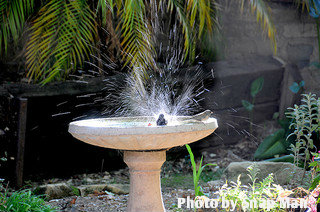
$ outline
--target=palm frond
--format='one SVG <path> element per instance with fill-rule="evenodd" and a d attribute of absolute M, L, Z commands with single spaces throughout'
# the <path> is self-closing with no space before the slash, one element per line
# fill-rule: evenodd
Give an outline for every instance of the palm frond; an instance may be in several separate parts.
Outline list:
<path fill-rule="evenodd" d="M 168 0 L 168 8 L 171 12 L 175 10 L 177 14 L 182 27 L 185 39 L 185 43 L 184 44 L 185 48 L 186 56 L 189 55 L 190 60 L 193 61 L 195 57 L 195 48 L 197 40 L 200 41 L 203 39 L 203 35 L 208 33 L 212 33 L 217 26 L 218 26 L 217 15 L 216 13 L 219 7 L 215 0 L 186 0 L 188 1 L 180 0 Z"/>
<path fill-rule="evenodd" d="M 136 68 L 140 69 L 144 73 L 148 67 L 154 67 L 153 46 L 151 42 L 151 35 L 149 29 L 149 23 L 146 18 L 145 11 L 145 5 L 143 0 L 125 0 L 124 4 L 120 12 L 120 18 L 121 20 L 117 28 L 121 34 L 121 45 L 123 48 L 123 60 L 125 65 L 128 65 L 134 69 L 132 70 L 137 70 Z"/>
<path fill-rule="evenodd" d="M 191 30 L 191 27 L 189 21 L 185 12 L 184 4 L 185 3 L 179 0 L 168 0 L 168 8 L 171 13 L 174 11 L 172 10 L 176 10 L 180 23 L 182 26 L 184 35 L 184 39 L 185 57 L 186 55 L 186 58 L 189 53 L 189 51 L 192 52 L 192 47 L 191 43 L 193 42 L 192 39 L 192 34 L 193 30 Z"/>
<path fill-rule="evenodd" d="M 108 19 L 107 18 L 107 14 L 109 10 L 113 15 L 114 13 L 114 4 L 113 0 L 98 0 L 97 8 L 96 12 L 97 14 L 100 9 L 101 11 L 102 24 L 104 27 L 107 23 Z"/>
<path fill-rule="evenodd" d="M 32 11 L 34 6 L 34 0 L 0 0 L 0 54 L 7 55 L 8 44 L 11 38 L 15 44 L 18 40 L 23 30 L 24 25 L 26 20 L 28 16 Z"/>
<path fill-rule="evenodd" d="M 29 79 L 44 84 L 54 80 L 61 80 L 65 78 L 69 72 L 82 65 L 84 60 L 92 50 L 89 44 L 93 42 L 96 34 L 96 25 L 93 12 L 89 8 L 85 1 L 50 0 L 44 7 L 42 7 L 37 18 L 35 19 L 31 28 L 30 38 L 27 44 L 27 49 L 26 54 L 28 74 Z"/>
<path fill-rule="evenodd" d="M 275 34 L 276 36 L 276 31 L 273 23 L 270 16 L 270 8 L 265 4 L 264 0 L 248 0 L 248 2 L 251 8 L 252 13 L 255 13 L 257 22 L 260 23 L 264 30 L 267 30 L 267 35 L 271 42 L 275 53 L 276 53 L 277 45 L 276 39 Z M 242 2 L 242 9 L 245 0 L 241 0 Z"/>

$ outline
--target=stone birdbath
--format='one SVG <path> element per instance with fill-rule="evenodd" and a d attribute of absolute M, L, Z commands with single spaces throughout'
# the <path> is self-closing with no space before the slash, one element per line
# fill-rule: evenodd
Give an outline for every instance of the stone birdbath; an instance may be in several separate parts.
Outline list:
<path fill-rule="evenodd" d="M 169 118 L 167 126 L 156 126 L 156 117 L 130 117 L 108 118 L 101 118 L 77 121 L 69 123 L 69 132 L 76 138 L 89 144 L 106 148 L 124 150 L 124 162 L 128 165 L 130 172 L 130 190 L 127 211 L 132 212 L 156 212 L 165 211 L 161 193 L 160 176 L 161 167 L 166 159 L 166 151 L 172 147 L 181 146 L 201 139 L 211 134 L 218 126 L 216 118 L 210 118 L 204 121 L 193 121 L 186 116 L 180 116 Z"/>

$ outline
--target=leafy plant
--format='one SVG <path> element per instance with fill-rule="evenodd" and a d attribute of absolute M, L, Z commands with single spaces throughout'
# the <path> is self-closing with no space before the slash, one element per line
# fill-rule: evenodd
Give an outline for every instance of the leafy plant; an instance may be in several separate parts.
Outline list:
<path fill-rule="evenodd" d="M 252 101 L 250 102 L 246 100 L 242 100 L 242 104 L 245 109 L 249 112 L 250 122 L 250 132 L 252 135 L 252 128 L 253 116 L 253 112 L 255 101 L 256 95 L 262 90 L 264 83 L 264 79 L 263 77 L 259 77 L 251 83 L 250 94 L 252 98 Z"/>
<path fill-rule="evenodd" d="M 284 129 L 280 129 L 273 134 L 264 139 L 262 143 L 259 146 L 254 155 L 254 158 L 257 159 L 265 159 L 273 157 L 273 156 L 282 154 L 287 152 L 287 149 L 289 145 L 286 144 L 285 131 Z"/>
<path fill-rule="evenodd" d="M 197 167 L 193 153 L 189 145 L 187 144 L 186 143 L 186 147 L 188 151 L 190 156 L 190 160 L 192 165 L 193 171 L 193 178 L 195 194 L 195 197 L 199 196 L 203 196 L 204 194 L 202 188 L 199 184 L 199 182 L 201 174 L 205 167 L 210 166 L 216 166 L 216 164 L 206 164 L 202 166 L 203 157 L 202 155 L 201 160 L 199 166 Z"/>
<path fill-rule="evenodd" d="M 7 55 L 8 46 L 11 40 L 16 44 L 22 33 L 24 28 L 24 26 L 29 14 L 32 13 L 34 6 L 34 0 L 0 0 L 0 55 Z"/>
<path fill-rule="evenodd" d="M 236 183 L 232 182 L 230 186 L 226 184 L 221 188 L 219 192 L 220 196 L 220 199 L 224 198 L 226 200 L 232 200 L 236 203 L 236 207 L 238 210 L 241 209 L 244 211 L 260 211 L 267 210 L 257 207 L 252 207 L 248 208 L 250 202 L 256 202 L 258 206 L 262 201 L 266 201 L 267 199 L 272 200 L 275 202 L 274 208 L 272 208 L 272 211 L 276 211 L 280 210 L 280 204 L 276 201 L 277 197 L 281 195 L 285 190 L 279 185 L 273 184 L 273 173 L 270 174 L 258 184 L 256 176 L 259 171 L 259 169 L 254 165 L 247 168 L 248 173 L 249 172 L 248 176 L 250 177 L 252 183 L 251 183 L 249 188 L 246 186 L 242 185 L 240 179 L 241 175 L 240 174 Z"/>
<path fill-rule="evenodd" d="M 29 190 L 21 190 L 23 191 L 18 191 L 9 196 L 7 192 L 3 193 L 5 194 L 0 194 L 0 211 L 7 212 L 13 212 L 17 211 L 22 212 L 51 212 L 56 211 L 56 210 L 47 205 L 46 205 L 44 200 L 38 196 L 33 195 L 31 191 Z"/>
<path fill-rule="evenodd" d="M 313 161 L 309 163 L 309 167 L 311 167 L 311 169 L 312 181 L 309 189 L 312 190 L 316 188 L 319 185 L 320 181 L 320 151 L 317 152 L 319 153 L 310 153 L 313 155 L 312 160 Z"/>
<path fill-rule="evenodd" d="M 288 118 L 292 119 L 292 123 L 289 128 L 291 128 L 294 130 L 288 137 L 294 136 L 295 140 L 295 144 L 290 145 L 291 150 L 295 159 L 294 161 L 297 166 L 300 160 L 304 161 L 303 162 L 303 166 L 306 170 L 307 166 L 307 162 L 311 160 L 311 156 L 310 152 L 315 151 L 314 139 L 319 139 L 320 119 L 320 98 L 316 99 L 314 94 L 308 93 L 310 94 L 303 94 L 302 96 L 301 105 L 296 105 L 292 108 L 288 108 L 289 111 L 286 114 Z"/>
<path fill-rule="evenodd" d="M 26 55 L 28 72 L 27 77 L 31 80 L 45 84 L 56 79 L 64 79 L 73 70 L 82 65 L 84 60 L 92 51 L 90 46 L 93 42 L 96 34 L 96 24 L 94 19 L 94 15 L 87 4 L 84 0 L 77 1 L 51 0 L 45 6 L 40 9 L 38 16 L 33 22 L 33 24 L 30 30 L 30 38 L 27 44 L 27 48 Z"/>
<path fill-rule="evenodd" d="M 305 82 L 304 81 L 300 81 L 299 84 L 297 82 L 293 82 L 293 83 L 289 88 L 293 93 L 297 94 L 300 90 L 301 89 L 305 86 Z"/>
<path fill-rule="evenodd" d="M 285 155 L 281 157 L 278 157 L 274 158 L 275 156 L 279 156 L 283 154 L 289 154 L 290 152 L 288 149 L 290 145 L 294 143 L 295 142 L 295 138 L 290 136 L 287 140 L 288 135 L 292 133 L 294 131 L 291 129 L 289 129 L 290 124 L 290 120 L 288 119 L 284 119 L 282 120 L 278 120 L 278 122 L 282 128 L 265 138 L 259 146 L 254 155 L 255 160 L 256 159 L 268 159 L 268 161 L 279 162 L 293 162 L 293 157 L 290 155 Z"/>

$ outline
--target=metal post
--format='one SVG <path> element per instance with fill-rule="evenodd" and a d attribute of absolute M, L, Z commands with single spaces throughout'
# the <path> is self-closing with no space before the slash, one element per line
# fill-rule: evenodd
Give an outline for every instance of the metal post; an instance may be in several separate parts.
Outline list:
<path fill-rule="evenodd" d="M 26 126 L 27 122 L 27 107 L 28 99 L 26 98 L 19 98 L 19 107 L 18 126 L 18 134 L 17 151 L 16 170 L 16 183 L 17 187 L 22 187 L 23 183 L 23 173 L 24 163 L 25 143 Z"/>

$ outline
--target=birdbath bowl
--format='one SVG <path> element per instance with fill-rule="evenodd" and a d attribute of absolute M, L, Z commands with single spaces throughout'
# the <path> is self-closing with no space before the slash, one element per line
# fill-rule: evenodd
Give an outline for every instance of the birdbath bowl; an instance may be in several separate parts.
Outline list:
<path fill-rule="evenodd" d="M 180 116 L 169 118 L 167 126 L 156 126 L 156 117 L 148 116 L 143 117 L 130 117 L 108 118 L 101 118 L 77 121 L 69 123 L 69 132 L 76 138 L 89 144 L 106 148 L 110 148 L 124 150 L 124 162 L 128 165 L 130 172 L 130 190 L 127 211 L 142 212 L 156 212 L 165 211 L 161 193 L 160 176 L 161 167 L 166 159 L 166 150 L 177 146 L 181 146 L 201 139 L 211 134 L 218 126 L 216 118 L 210 118 L 205 121 L 185 121 L 189 118 L 185 116 Z"/>

